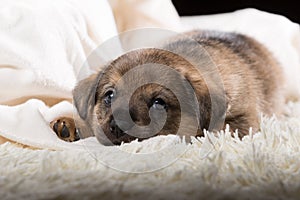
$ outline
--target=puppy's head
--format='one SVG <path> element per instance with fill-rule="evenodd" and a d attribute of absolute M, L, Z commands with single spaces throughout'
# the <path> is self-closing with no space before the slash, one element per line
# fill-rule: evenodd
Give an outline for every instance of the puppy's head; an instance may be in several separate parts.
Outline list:
<path fill-rule="evenodd" d="M 201 134 L 201 128 L 198 127 L 200 117 L 198 113 L 199 109 L 198 99 L 201 99 L 203 106 L 209 107 L 210 103 L 205 98 L 209 96 L 207 90 L 200 75 L 195 76 L 196 71 L 193 71 L 190 63 L 176 55 L 167 51 L 156 49 L 140 49 L 128 53 L 120 57 L 108 64 L 106 68 L 100 73 L 80 82 L 74 91 L 74 102 L 80 117 L 85 122 L 86 126 L 91 127 L 93 133 L 101 143 L 108 145 L 111 144 L 119 144 L 122 142 L 129 142 L 136 139 L 140 140 L 157 135 L 177 134 L 182 135 L 194 135 Z M 210 112 L 202 115 L 203 120 L 210 117 Z"/>

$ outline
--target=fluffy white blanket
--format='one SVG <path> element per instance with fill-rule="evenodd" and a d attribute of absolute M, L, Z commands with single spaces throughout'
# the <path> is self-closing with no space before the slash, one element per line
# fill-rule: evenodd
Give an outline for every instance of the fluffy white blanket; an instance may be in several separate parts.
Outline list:
<path fill-rule="evenodd" d="M 93 151 L 88 148 L 84 150 L 73 149 L 66 151 L 34 150 L 26 148 L 19 148 L 10 143 L 0 145 L 0 191 L 1 199 L 137 199 L 237 199 L 241 200 L 245 199 L 299 199 L 300 192 L 300 153 L 299 149 L 300 139 L 300 103 L 287 105 L 290 117 L 280 120 L 274 118 L 263 120 L 260 133 L 247 136 L 241 141 L 237 138 L 233 138 L 227 133 L 223 133 L 217 138 L 209 134 L 202 138 L 193 140 L 192 144 L 184 144 L 176 137 L 169 136 L 152 138 L 141 143 L 135 142 L 117 147 L 107 147 L 100 149 L 98 145 Z"/>
<path fill-rule="evenodd" d="M 140 143 L 135 142 L 117 147 L 103 147 L 93 138 L 70 143 L 59 140 L 49 126 L 50 121 L 62 115 L 72 115 L 73 110 L 71 93 L 84 66 L 86 75 L 97 69 L 85 62 L 89 54 L 99 45 L 120 32 L 136 28 L 151 27 L 165 28 L 181 32 L 195 28 L 213 29 L 240 32 L 254 37 L 268 47 L 275 55 L 284 68 L 287 78 L 286 97 L 293 100 L 298 99 L 300 88 L 300 37 L 299 26 L 284 17 L 250 9 L 219 15 L 179 18 L 170 1 L 124 0 L 99 1 L 93 0 L 84 1 L 78 0 L 16 0 L 10 1 L 2 0 L 0 6 L 0 136 L 25 145 L 45 149 L 39 150 L 18 147 L 12 143 L 0 144 L 0 191 L 1 199 L 16 199 L 23 198 L 32 199 L 57 198 L 70 199 L 77 198 L 98 199 L 125 198 L 130 199 L 166 197 L 177 199 L 202 198 L 220 199 L 224 197 L 246 199 L 250 197 L 264 199 L 284 198 L 297 199 L 300 190 L 299 169 L 299 143 L 300 107 L 299 103 L 290 103 L 286 105 L 286 117 L 279 120 L 275 118 L 262 120 L 262 132 L 245 137 L 242 141 L 223 132 L 218 139 L 208 133 L 205 137 L 193 140 L 193 144 L 185 144 L 176 136 L 157 137 Z M 120 42 L 117 46 L 122 50 L 122 46 L 129 45 L 129 40 Z"/>

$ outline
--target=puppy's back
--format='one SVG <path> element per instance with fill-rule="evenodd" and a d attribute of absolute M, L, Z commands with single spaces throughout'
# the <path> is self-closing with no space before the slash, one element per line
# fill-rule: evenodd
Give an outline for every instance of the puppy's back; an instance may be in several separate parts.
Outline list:
<path fill-rule="evenodd" d="M 240 133 L 244 134 L 248 132 L 249 127 L 253 127 L 256 131 L 259 126 L 259 120 L 260 114 L 270 115 L 274 113 L 280 113 L 282 107 L 283 99 L 282 92 L 283 78 L 281 68 L 274 57 L 262 44 L 251 38 L 241 34 L 210 31 L 191 31 L 172 40 L 164 46 L 171 51 L 173 50 L 180 54 L 180 52 L 186 55 L 191 55 L 192 57 L 203 56 L 196 53 L 195 44 L 192 44 L 191 39 L 195 41 L 206 51 L 218 72 L 222 80 L 214 80 L 223 82 L 227 103 L 226 117 L 225 122 L 231 125 L 232 130 L 239 129 Z M 201 86 L 194 83 L 195 90 L 201 93 Z M 201 73 L 207 73 L 205 71 Z"/>

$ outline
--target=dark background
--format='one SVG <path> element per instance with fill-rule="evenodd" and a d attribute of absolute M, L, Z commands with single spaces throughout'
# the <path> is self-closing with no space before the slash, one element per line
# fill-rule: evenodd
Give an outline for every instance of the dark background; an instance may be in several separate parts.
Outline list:
<path fill-rule="evenodd" d="M 232 0 L 228 1 L 224 0 L 172 0 L 172 1 L 178 12 L 182 16 L 198 15 L 215 14 L 219 13 L 230 12 L 240 9 L 247 8 L 252 7 L 250 8 L 255 8 L 277 14 L 283 15 L 287 17 L 291 20 L 295 22 L 300 23 L 300 6 L 296 5 L 300 3 L 299 1 L 280 0 L 276 1 L 276 0 L 271 1 L 255 0 Z"/>

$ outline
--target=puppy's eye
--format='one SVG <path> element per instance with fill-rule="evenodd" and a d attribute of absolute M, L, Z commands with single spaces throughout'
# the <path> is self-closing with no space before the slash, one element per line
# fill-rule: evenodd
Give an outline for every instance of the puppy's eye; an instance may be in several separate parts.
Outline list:
<path fill-rule="evenodd" d="M 166 103 L 165 102 L 165 101 L 160 98 L 158 98 L 154 100 L 153 103 L 152 107 L 155 109 L 160 110 L 165 110 L 167 107 Z"/>
<path fill-rule="evenodd" d="M 110 90 L 106 92 L 104 96 L 104 101 L 105 105 L 110 106 L 113 99 L 115 95 L 115 92 L 112 90 Z"/>

